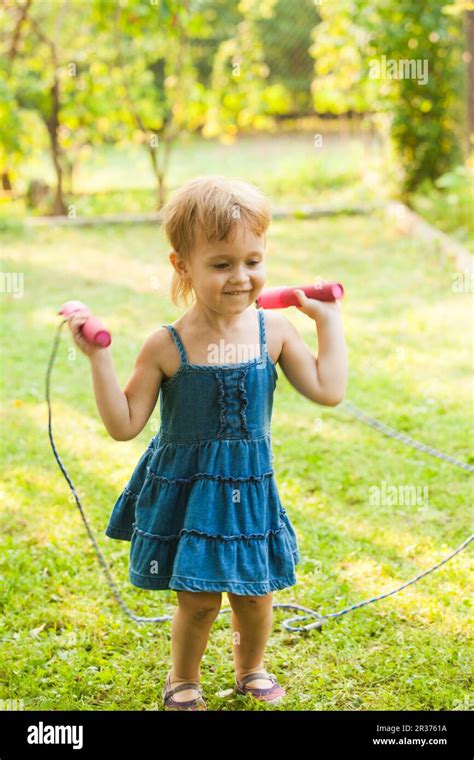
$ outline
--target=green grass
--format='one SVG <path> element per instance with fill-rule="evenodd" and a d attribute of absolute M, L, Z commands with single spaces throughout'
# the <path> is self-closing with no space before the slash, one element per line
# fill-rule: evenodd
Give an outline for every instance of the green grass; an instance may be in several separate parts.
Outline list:
<path fill-rule="evenodd" d="M 161 710 L 161 688 L 170 663 L 170 623 L 136 625 L 124 616 L 109 591 L 69 489 L 53 457 L 48 438 L 44 380 L 61 303 L 73 297 L 84 301 L 107 322 L 114 335 L 113 354 L 121 386 L 125 384 L 142 341 L 160 324 L 174 320 L 180 312 L 169 301 L 170 270 L 161 228 L 148 225 L 115 228 L 12 230 L 3 234 L 4 271 L 24 273 L 24 297 L 3 293 L 4 394 L 2 451 L 4 467 L 1 568 L 4 587 L 1 622 L 0 699 L 22 699 L 26 710 Z M 297 532 L 302 559 L 297 568 L 297 585 L 274 594 L 274 603 L 296 603 L 327 614 L 398 586 L 442 559 L 469 535 L 472 480 L 467 473 L 393 441 L 351 419 L 343 409 L 318 406 L 296 393 L 279 368 L 272 429 L 276 476 L 282 501 Z M 432 247 L 398 235 L 380 216 L 273 222 L 268 238 L 268 284 L 305 282 L 317 276 L 341 280 L 346 288 L 343 313 L 350 359 L 348 398 L 384 422 L 461 459 L 474 462 L 469 448 L 472 419 L 471 345 L 469 336 L 470 294 L 452 291 L 453 272 Z M 286 631 L 280 623 L 293 612 L 277 610 L 264 664 L 287 688 L 286 710 L 469 710 L 470 651 L 468 592 L 470 553 L 467 549 L 436 571 L 400 593 L 328 623 L 321 633 L 299 634 Z M 72 342 L 65 327 L 52 379 L 53 427 L 56 444 L 128 605 L 140 615 L 171 615 L 176 605 L 175 591 L 151 593 L 128 584 L 128 544 L 103 536 L 113 503 L 160 422 L 158 404 L 142 434 L 130 442 L 115 442 L 105 431 L 95 405 L 88 361 L 82 354 L 71 355 Z M 204 693 L 210 710 L 275 710 L 237 696 L 217 696 L 233 684 L 232 643 L 228 613 L 214 622 L 202 667 Z M 371 506 L 369 489 L 383 482 L 396 486 L 408 484 L 430 488 L 427 509 L 412 506 Z M 314 323 L 294 308 L 285 311 L 313 351 L 317 346 Z"/>
<path fill-rule="evenodd" d="M 323 135 L 323 147 L 315 147 L 314 132 L 242 136 L 232 145 L 224 145 L 217 141 L 186 135 L 174 144 L 170 158 L 167 185 L 170 192 L 192 177 L 211 172 L 228 176 L 237 176 L 260 186 L 274 205 L 303 203 L 318 204 L 333 203 L 355 205 L 380 198 L 381 189 L 373 186 L 372 171 L 377 168 L 378 154 L 361 136 L 350 137 L 329 133 Z M 156 210 L 156 188 L 149 157 L 144 147 L 136 146 L 105 146 L 91 150 L 78 167 L 74 182 L 74 196 L 66 198 L 68 204 L 73 204 L 77 216 L 91 216 L 112 213 L 133 213 L 150 212 Z M 18 192 L 24 191 L 30 178 L 40 178 L 54 186 L 54 180 L 49 155 L 25 159 L 15 186 Z M 0 217 L 23 216 L 25 212 L 24 200 L 18 199 L 13 203 L 5 201 L 0 210 Z M 33 213 L 44 213 L 43 208 Z"/>
<path fill-rule="evenodd" d="M 460 165 L 443 175 L 434 182 L 425 181 L 411 198 L 411 202 L 415 210 L 428 221 L 432 224 L 455 238 L 474 254 L 474 202 L 473 187 L 474 173 L 471 167 Z"/>

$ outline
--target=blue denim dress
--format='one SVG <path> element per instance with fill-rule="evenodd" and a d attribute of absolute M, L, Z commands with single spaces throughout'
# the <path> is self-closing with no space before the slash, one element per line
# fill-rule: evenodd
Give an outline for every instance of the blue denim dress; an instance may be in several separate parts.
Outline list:
<path fill-rule="evenodd" d="M 139 588 L 218 592 L 226 591 L 240 595 L 261 595 L 296 584 L 295 567 L 300 561 L 296 535 L 280 499 L 274 476 L 270 429 L 274 391 L 278 377 L 274 363 L 267 351 L 264 311 L 257 308 L 260 332 L 260 352 L 257 358 L 242 363 L 205 365 L 190 364 L 182 341 L 173 325 L 165 325 L 175 342 L 181 358 L 180 367 L 172 377 L 162 382 L 160 399 L 161 427 L 138 462 L 128 483 L 115 503 L 105 533 L 110 538 L 130 541 L 129 581 Z"/>

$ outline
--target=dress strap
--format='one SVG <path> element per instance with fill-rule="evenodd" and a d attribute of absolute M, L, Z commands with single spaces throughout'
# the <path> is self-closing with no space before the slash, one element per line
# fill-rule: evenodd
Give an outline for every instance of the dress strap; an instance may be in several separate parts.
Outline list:
<path fill-rule="evenodd" d="M 163 324 L 162 326 L 168 329 L 178 349 L 180 355 L 181 361 L 181 365 L 186 365 L 188 362 L 187 354 L 183 344 L 175 328 L 170 324 Z"/>
<path fill-rule="evenodd" d="M 261 360 L 265 363 L 268 356 L 266 338 L 266 334 L 264 313 L 264 309 L 256 309 L 258 314 L 259 322 Z M 182 365 L 188 364 L 188 357 L 182 341 L 173 325 L 169 324 L 163 324 L 162 326 L 168 329 L 178 349 L 180 356 Z"/>
<path fill-rule="evenodd" d="M 260 338 L 260 342 L 261 358 L 264 363 L 266 362 L 268 354 L 267 349 L 266 337 L 265 320 L 264 314 L 266 310 L 258 308 L 257 312 L 259 316 Z"/>

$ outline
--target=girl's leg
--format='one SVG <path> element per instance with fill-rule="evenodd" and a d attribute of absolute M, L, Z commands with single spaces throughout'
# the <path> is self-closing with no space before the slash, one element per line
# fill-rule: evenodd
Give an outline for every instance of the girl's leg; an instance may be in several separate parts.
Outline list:
<path fill-rule="evenodd" d="M 263 661 L 266 645 L 271 631 L 273 619 L 273 592 L 263 596 L 245 596 L 228 593 L 229 602 L 232 608 L 231 616 L 233 636 L 233 650 L 235 674 L 238 680 L 250 673 L 265 670 Z M 249 686 L 259 688 L 268 688 L 271 684 L 269 679 L 260 679 L 248 681 Z"/>
<path fill-rule="evenodd" d="M 200 682 L 200 662 L 205 651 L 211 626 L 218 614 L 221 605 L 222 593 L 177 591 L 178 605 L 172 620 L 172 655 L 173 665 L 170 673 L 171 687 L 187 681 Z M 196 698 L 198 694 L 197 689 L 187 689 L 174 694 L 174 700 L 179 701 L 185 701 Z"/>

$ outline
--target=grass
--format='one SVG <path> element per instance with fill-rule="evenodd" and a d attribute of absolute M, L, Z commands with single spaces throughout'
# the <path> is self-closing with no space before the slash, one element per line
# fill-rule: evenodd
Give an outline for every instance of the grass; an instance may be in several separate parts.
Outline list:
<path fill-rule="evenodd" d="M 473 185 L 474 173 L 472 167 L 460 165 L 438 178 L 435 183 L 425 181 L 411 199 L 414 209 L 429 222 L 453 237 L 474 254 L 474 206 Z"/>
<path fill-rule="evenodd" d="M 273 204 L 292 204 L 303 203 L 318 204 L 333 203 L 355 205 L 380 199 L 381 190 L 373 186 L 373 172 L 378 160 L 378 153 L 362 135 L 350 137 L 336 134 L 323 134 L 323 147 L 315 147 L 314 132 L 299 132 L 256 136 L 241 136 L 232 146 L 186 134 L 174 145 L 171 153 L 167 183 L 169 190 L 174 189 L 193 176 L 210 173 L 210 166 L 216 174 L 241 177 L 260 186 Z M 74 196 L 67 198 L 79 217 L 123 212 L 132 213 L 151 212 L 156 209 L 155 183 L 148 155 L 144 147 L 106 145 L 91 150 L 78 167 L 74 182 Z M 41 178 L 53 186 L 54 180 L 49 155 L 33 156 L 23 162 L 16 184 L 17 191 L 24 191 L 30 178 Z M 0 217 L 21 217 L 26 213 L 23 198 L 0 206 Z M 34 212 L 44 213 L 44 208 Z"/>
<path fill-rule="evenodd" d="M 84 301 L 107 322 L 114 336 L 113 355 L 122 388 L 130 373 L 139 348 L 152 329 L 179 316 L 168 297 L 170 274 L 161 228 L 148 225 L 116 228 L 12 230 L 3 234 L 4 271 L 24 273 L 24 297 L 3 293 L 4 434 L 2 444 L 4 467 L 1 568 L 4 588 L 1 619 L 0 698 L 22 700 L 26 710 L 161 710 L 161 688 L 170 663 L 170 623 L 136 625 L 124 616 L 109 591 L 77 509 L 52 454 L 48 438 L 44 380 L 61 303 L 73 297 Z M 435 564 L 463 541 L 470 531 L 471 478 L 466 472 L 394 442 L 349 417 L 342 407 L 319 407 L 298 394 L 279 369 L 272 427 L 275 472 L 281 498 L 296 530 L 302 558 L 297 568 L 297 585 L 274 594 L 274 603 L 296 603 L 326 614 L 390 590 Z M 454 273 L 431 246 L 400 236 L 377 214 L 369 217 L 273 222 L 268 241 L 268 285 L 306 281 L 319 275 L 344 282 L 347 294 L 342 308 L 351 365 L 347 398 L 393 427 L 472 464 L 472 404 L 471 345 L 467 328 L 471 294 L 452 290 Z M 280 622 L 294 613 L 277 609 L 264 663 L 288 690 L 284 710 L 469 710 L 469 679 L 472 670 L 468 596 L 470 558 L 469 549 L 403 592 L 329 622 L 320 633 L 299 634 L 286 631 Z M 116 442 L 107 435 L 96 409 L 87 359 L 72 352 L 72 341 L 64 328 L 52 380 L 53 426 L 56 445 L 127 603 L 139 615 L 171 615 L 176 605 L 175 591 L 149 593 L 128 583 L 128 543 L 110 540 L 103 533 L 114 502 L 159 424 L 159 405 L 142 433 L 131 442 Z M 275 710 L 242 697 L 218 695 L 233 685 L 232 644 L 229 614 L 215 620 L 202 666 L 204 693 L 210 710 Z M 382 483 L 429 487 L 429 503 L 424 505 L 370 505 L 370 489 Z M 314 324 L 294 308 L 287 313 L 312 350 L 318 348 Z"/>

